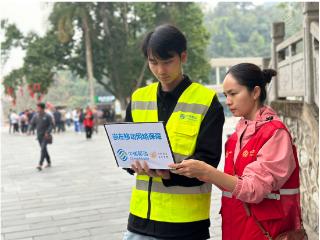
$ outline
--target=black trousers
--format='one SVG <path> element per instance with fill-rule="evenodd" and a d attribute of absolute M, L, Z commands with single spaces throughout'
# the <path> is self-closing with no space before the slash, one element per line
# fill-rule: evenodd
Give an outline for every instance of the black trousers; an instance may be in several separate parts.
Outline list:
<path fill-rule="evenodd" d="M 38 139 L 41 150 L 40 156 L 40 160 L 39 164 L 41 167 L 44 161 L 45 158 L 47 162 L 49 164 L 51 164 L 51 162 L 49 154 L 47 148 L 47 142 L 44 137 L 39 137 Z"/>
<path fill-rule="evenodd" d="M 91 138 L 92 134 L 92 127 L 90 127 L 86 126 L 85 129 L 86 133 L 86 137 L 87 139 Z"/>

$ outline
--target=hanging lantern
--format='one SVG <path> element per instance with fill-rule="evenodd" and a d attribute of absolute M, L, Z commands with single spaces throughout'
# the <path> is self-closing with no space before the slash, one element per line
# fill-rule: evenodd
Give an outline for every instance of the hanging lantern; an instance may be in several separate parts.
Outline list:
<path fill-rule="evenodd" d="M 41 102 L 41 101 L 43 97 L 44 96 L 40 93 L 38 93 L 37 96 L 37 101 L 40 102 Z"/>
<path fill-rule="evenodd" d="M 20 95 L 20 96 L 24 96 L 23 88 L 21 86 L 19 87 Z"/>
<path fill-rule="evenodd" d="M 34 93 L 32 85 L 30 85 L 32 84 L 28 85 L 28 87 L 29 95 L 32 97 L 30 98 L 34 98 Z"/>
<path fill-rule="evenodd" d="M 8 87 L 7 90 L 8 95 L 12 96 L 13 94 L 13 88 L 12 87 Z"/>
<path fill-rule="evenodd" d="M 33 87 L 34 92 L 40 92 L 41 87 L 40 83 L 35 83 L 34 82 Z"/>

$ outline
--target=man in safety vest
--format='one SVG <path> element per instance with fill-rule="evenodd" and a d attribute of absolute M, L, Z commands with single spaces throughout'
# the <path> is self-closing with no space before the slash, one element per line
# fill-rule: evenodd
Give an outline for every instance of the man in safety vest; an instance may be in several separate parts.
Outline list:
<path fill-rule="evenodd" d="M 146 35 L 142 45 L 142 50 L 149 64 L 149 68 L 158 81 L 145 87 L 139 89 L 134 92 L 126 111 L 126 122 L 151 122 L 164 121 L 174 156 L 177 162 L 191 158 L 200 159 L 216 168 L 220 160 L 222 141 L 222 132 L 224 121 L 223 109 L 215 92 L 197 83 L 193 83 L 188 76 L 183 74 L 182 65 L 187 59 L 187 40 L 180 30 L 171 25 L 162 25 Z M 189 178 L 175 174 L 167 170 L 150 170 L 146 162 L 135 161 L 128 171 L 136 174 L 136 184 L 132 192 L 128 229 L 124 236 L 125 240 L 141 239 L 150 240 L 163 239 L 200 240 L 209 239 L 211 186 L 194 178 Z"/>

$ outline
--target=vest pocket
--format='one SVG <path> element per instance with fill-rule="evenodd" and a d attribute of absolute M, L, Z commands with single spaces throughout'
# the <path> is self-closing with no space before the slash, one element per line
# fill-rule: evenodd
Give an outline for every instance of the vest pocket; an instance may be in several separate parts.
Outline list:
<path fill-rule="evenodd" d="M 261 203 L 257 204 L 250 204 L 251 210 L 253 215 L 260 221 L 265 221 L 269 220 L 276 219 L 284 218 L 284 213 L 281 201 L 279 200 L 268 199 L 264 199 Z"/>
<path fill-rule="evenodd" d="M 179 134 L 186 135 L 191 137 L 195 135 L 197 131 L 195 126 L 183 124 L 179 124 L 175 125 L 174 131 Z"/>
<path fill-rule="evenodd" d="M 175 142 L 175 151 L 185 155 L 189 155 L 193 153 L 195 146 L 197 134 L 197 130 L 195 126 L 179 124 L 180 125 L 176 125 L 174 129 L 176 141 Z"/>

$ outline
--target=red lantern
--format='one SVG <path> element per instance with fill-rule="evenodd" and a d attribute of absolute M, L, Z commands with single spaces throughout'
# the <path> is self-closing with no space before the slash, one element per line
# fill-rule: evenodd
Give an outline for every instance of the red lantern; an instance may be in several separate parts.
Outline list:
<path fill-rule="evenodd" d="M 13 94 L 13 88 L 12 87 L 8 87 L 7 90 L 8 95 L 12 96 Z"/>
<path fill-rule="evenodd" d="M 38 93 L 37 97 L 37 101 L 40 102 L 41 102 L 42 98 L 43 98 L 43 94 Z"/>
<path fill-rule="evenodd" d="M 24 95 L 23 90 L 23 89 L 20 85 L 19 89 L 21 97 L 22 96 Z"/>
<path fill-rule="evenodd" d="M 35 83 L 34 82 L 33 87 L 34 92 L 40 92 L 41 87 L 40 83 Z"/>
<path fill-rule="evenodd" d="M 32 88 L 32 85 L 28 85 L 28 87 L 29 95 L 32 97 L 30 98 L 34 98 L 34 92 Z"/>

